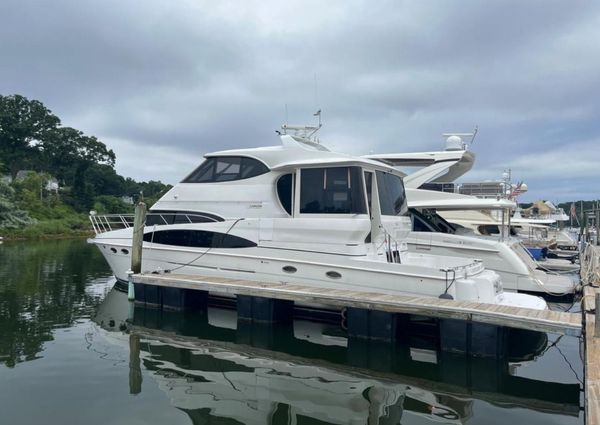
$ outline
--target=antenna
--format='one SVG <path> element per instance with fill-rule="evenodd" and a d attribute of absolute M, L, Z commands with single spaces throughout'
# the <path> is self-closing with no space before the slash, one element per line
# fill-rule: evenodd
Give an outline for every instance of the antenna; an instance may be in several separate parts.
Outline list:
<path fill-rule="evenodd" d="M 474 132 L 473 130 L 472 137 L 470 143 L 472 145 L 478 132 L 478 125 L 475 125 Z"/>
<path fill-rule="evenodd" d="M 285 123 L 287 126 L 288 122 L 288 106 L 286 102 L 285 104 Z"/>
<path fill-rule="evenodd" d="M 283 134 L 287 134 L 288 131 L 293 131 L 295 136 L 308 140 L 315 143 L 319 143 L 319 141 L 316 137 L 314 140 L 310 140 L 315 134 L 322 126 L 322 122 L 321 118 L 322 110 L 320 109 L 312 115 L 318 118 L 318 125 L 292 125 L 286 124 L 282 125 Z"/>
<path fill-rule="evenodd" d="M 446 144 L 446 150 L 464 150 L 468 149 L 468 146 L 473 144 L 473 142 L 478 132 L 478 126 L 475 126 L 473 132 L 469 133 L 460 133 L 456 132 L 448 133 L 442 133 L 443 137 L 447 137 Z M 470 137 L 470 141 L 467 143 L 462 141 L 464 137 Z"/>
<path fill-rule="evenodd" d="M 315 107 L 318 107 L 318 85 L 317 74 L 315 71 L 314 76 L 314 97 Z"/>

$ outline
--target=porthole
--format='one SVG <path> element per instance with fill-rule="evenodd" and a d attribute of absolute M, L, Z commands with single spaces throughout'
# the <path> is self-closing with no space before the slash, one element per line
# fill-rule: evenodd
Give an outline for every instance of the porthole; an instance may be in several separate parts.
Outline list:
<path fill-rule="evenodd" d="M 326 274 L 329 278 L 335 279 L 338 279 L 342 277 L 342 276 L 339 272 L 335 271 L 330 271 L 326 272 Z"/>
<path fill-rule="evenodd" d="M 282 267 L 282 270 L 287 273 L 295 273 L 297 270 L 297 268 L 293 266 L 289 265 Z"/>
<path fill-rule="evenodd" d="M 110 248 L 111 252 L 116 253 L 117 253 L 117 249 L 113 247 Z"/>
<path fill-rule="evenodd" d="M 129 250 L 123 248 L 122 250 L 121 248 L 121 252 L 126 255 L 130 254 L 129 253 Z"/>

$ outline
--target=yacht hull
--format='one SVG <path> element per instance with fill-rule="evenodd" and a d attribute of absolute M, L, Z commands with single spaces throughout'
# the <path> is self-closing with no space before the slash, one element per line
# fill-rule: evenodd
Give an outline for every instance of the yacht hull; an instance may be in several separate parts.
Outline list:
<path fill-rule="evenodd" d="M 200 250 L 150 246 L 146 243 L 143 249 L 142 272 L 169 272 L 191 275 L 221 277 L 259 281 L 272 281 L 338 289 L 412 296 L 425 296 L 438 297 L 445 292 L 458 300 L 505 304 L 513 303 L 515 295 L 503 294 L 500 277 L 492 271 L 486 270 L 478 263 L 479 270 L 462 271 L 471 276 L 454 276 L 450 273 L 442 272 L 436 263 L 443 261 L 446 257 L 408 253 L 411 265 L 386 262 L 378 258 L 295 251 L 262 247 L 249 248 Z M 127 280 L 127 271 L 130 267 L 130 243 L 120 240 L 93 239 L 89 241 L 97 245 L 109 264 L 117 279 Z M 536 297 L 525 296 L 515 304 L 536 309 L 545 308 L 545 303 Z"/>

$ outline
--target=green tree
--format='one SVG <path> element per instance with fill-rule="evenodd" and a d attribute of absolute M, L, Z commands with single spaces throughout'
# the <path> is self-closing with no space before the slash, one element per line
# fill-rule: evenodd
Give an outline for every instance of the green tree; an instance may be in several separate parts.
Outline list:
<path fill-rule="evenodd" d="M 36 145 L 41 142 L 60 124 L 60 120 L 38 100 L 29 100 L 21 95 L 0 96 L 0 154 L 5 164 L 5 171 L 8 171 L 14 180 L 18 171 L 29 166 L 34 166 L 38 159 L 39 149 Z"/>
<path fill-rule="evenodd" d="M 30 218 L 27 212 L 19 209 L 15 206 L 14 199 L 15 193 L 14 189 L 5 182 L 0 179 L 0 229 L 18 228 L 18 227 L 34 223 L 34 220 Z"/>

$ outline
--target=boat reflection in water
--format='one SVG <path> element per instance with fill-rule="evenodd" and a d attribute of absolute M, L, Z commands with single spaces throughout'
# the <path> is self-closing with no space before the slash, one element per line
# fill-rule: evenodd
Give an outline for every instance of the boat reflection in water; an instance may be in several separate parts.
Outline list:
<path fill-rule="evenodd" d="M 443 423 L 452 424 L 465 423 L 472 415 L 474 403 L 481 400 L 503 408 L 520 407 L 536 411 L 578 417 L 580 384 L 552 383 L 511 375 L 516 362 L 528 361 L 543 351 L 547 345 L 547 334 L 516 330 L 509 332 L 509 350 L 507 358 L 498 360 L 472 358 L 440 352 L 427 322 L 412 323 L 404 338 L 393 346 L 345 338 L 344 330 L 335 325 L 297 320 L 290 326 L 267 326 L 238 321 L 235 310 L 210 308 L 205 312 L 176 312 L 136 307 L 132 324 L 126 322 L 129 306 L 127 295 L 113 289 L 98 310 L 94 320 L 105 329 L 118 331 L 111 334 L 113 341 L 130 346 L 130 393 L 141 392 L 142 368 L 148 370 L 175 407 L 187 413 L 194 424 L 219 423 L 269 424 L 308 423 L 352 424 Z"/>

